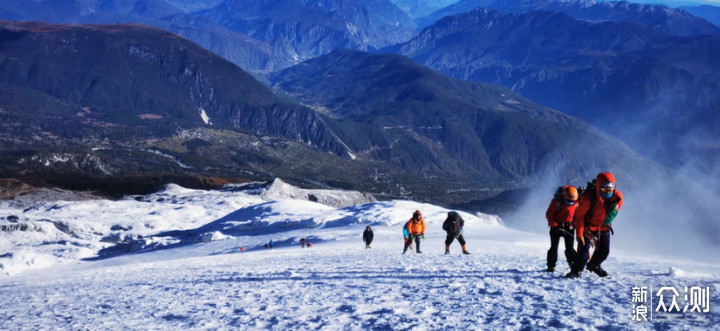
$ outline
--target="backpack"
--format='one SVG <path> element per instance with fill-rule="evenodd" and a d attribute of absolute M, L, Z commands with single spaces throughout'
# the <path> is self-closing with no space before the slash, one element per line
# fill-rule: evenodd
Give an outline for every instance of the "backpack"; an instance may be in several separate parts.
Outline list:
<path fill-rule="evenodd" d="M 556 205 L 556 210 L 560 210 L 561 206 L 561 202 L 563 201 L 563 194 L 562 196 L 563 190 L 563 186 L 559 186 L 556 190 L 553 196 L 553 201 L 555 201 Z"/>
<path fill-rule="evenodd" d="M 585 215 L 585 220 L 591 219 L 594 215 L 594 210 L 596 201 L 595 196 L 596 188 L 596 179 L 593 179 L 592 182 L 587 182 L 587 186 L 583 191 L 583 195 L 586 191 L 590 197 L 590 207 L 588 211 Z"/>
<path fill-rule="evenodd" d="M 450 212 L 448 216 L 448 221 L 447 228 L 445 229 L 448 233 L 449 234 L 454 236 L 458 236 L 463 233 L 462 232 L 462 227 L 461 218 L 459 214 L 455 212 Z"/>

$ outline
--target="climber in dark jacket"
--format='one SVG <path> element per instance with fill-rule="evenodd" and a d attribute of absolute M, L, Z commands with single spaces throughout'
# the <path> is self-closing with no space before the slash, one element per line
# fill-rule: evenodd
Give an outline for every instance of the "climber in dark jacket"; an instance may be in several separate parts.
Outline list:
<path fill-rule="evenodd" d="M 374 235 L 370 225 L 368 225 L 364 231 L 363 234 L 363 241 L 365 242 L 366 246 L 366 248 L 371 248 L 370 245 L 372 243 Z"/>
<path fill-rule="evenodd" d="M 445 254 L 449 254 L 449 249 L 450 245 L 456 237 L 461 246 L 464 254 L 470 254 L 467 250 L 465 241 L 462 234 L 463 233 L 464 221 L 460 215 L 456 211 L 448 212 L 448 216 L 443 224 L 443 230 L 445 230 L 447 234 L 445 245 Z"/>

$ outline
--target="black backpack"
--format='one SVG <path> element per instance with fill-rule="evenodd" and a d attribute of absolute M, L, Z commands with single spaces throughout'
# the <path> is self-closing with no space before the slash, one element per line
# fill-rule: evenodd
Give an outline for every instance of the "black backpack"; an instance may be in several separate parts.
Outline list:
<path fill-rule="evenodd" d="M 593 179 L 592 182 L 587 182 L 586 186 L 587 187 L 583 189 L 583 194 L 587 192 L 590 198 L 590 206 L 588 211 L 585 216 L 585 220 L 591 219 L 592 218 L 594 214 L 595 200 L 596 183 L 596 179 Z"/>
<path fill-rule="evenodd" d="M 444 228 L 448 233 L 450 235 L 455 236 L 459 236 L 462 232 L 463 223 L 461 218 L 459 214 L 455 212 L 450 212 L 448 215 L 448 219 L 446 220 Z"/>
<path fill-rule="evenodd" d="M 556 190 L 553 196 L 553 202 L 554 200 L 556 204 L 556 208 L 558 211 L 561 207 L 561 203 L 563 200 L 563 194 L 562 196 L 563 190 L 563 186 L 559 186 Z"/>

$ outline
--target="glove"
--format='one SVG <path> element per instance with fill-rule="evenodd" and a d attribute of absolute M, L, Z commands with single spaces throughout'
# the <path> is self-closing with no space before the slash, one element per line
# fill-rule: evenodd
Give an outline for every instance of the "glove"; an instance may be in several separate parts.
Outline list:
<path fill-rule="evenodd" d="M 609 207 L 608 211 L 606 213 L 606 217 L 603 223 L 604 226 L 607 226 L 611 224 L 617 215 L 618 214 L 617 203 L 612 203 Z"/>
<path fill-rule="evenodd" d="M 422 239 L 425 239 L 425 237 L 423 233 L 421 236 Z"/>

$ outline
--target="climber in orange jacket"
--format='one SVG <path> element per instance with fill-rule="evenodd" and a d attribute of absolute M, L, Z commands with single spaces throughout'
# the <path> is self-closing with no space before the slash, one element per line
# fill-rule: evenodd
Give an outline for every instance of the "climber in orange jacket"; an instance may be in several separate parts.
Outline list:
<path fill-rule="evenodd" d="M 576 211 L 578 198 L 578 192 L 576 188 L 570 185 L 566 186 L 559 188 L 554 197 L 550 203 L 546 212 L 546 218 L 550 227 L 550 232 L 551 246 L 547 253 L 547 272 L 554 272 L 557 260 L 560 237 L 564 239 L 565 251 L 565 258 L 571 268 L 577 258 L 574 246 L 574 216 Z"/>
<path fill-rule="evenodd" d="M 407 250 L 410 246 L 414 238 L 416 245 L 416 252 L 421 254 L 420 245 L 420 238 L 424 239 L 424 235 L 426 227 L 425 222 L 420 211 L 418 210 L 413 213 L 413 217 L 408 221 L 408 230 L 409 234 L 404 247 L 403 254 L 405 254 Z"/>
<path fill-rule="evenodd" d="M 607 272 L 600 265 L 606 260 L 609 254 L 611 225 L 623 204 L 623 195 L 616 187 L 616 180 L 612 173 L 599 173 L 594 184 L 590 184 L 581 197 L 574 216 L 578 241 L 577 259 L 572 267 L 572 271 L 565 276 L 569 278 L 579 277 L 585 268 L 601 277 L 607 276 Z M 594 246 L 595 249 L 590 259 L 589 250 Z"/>

